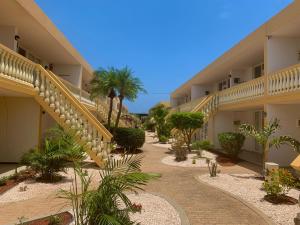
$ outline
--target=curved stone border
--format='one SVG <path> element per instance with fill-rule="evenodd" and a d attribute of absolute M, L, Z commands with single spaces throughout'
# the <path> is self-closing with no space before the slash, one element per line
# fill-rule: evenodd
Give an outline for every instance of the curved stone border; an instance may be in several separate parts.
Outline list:
<path fill-rule="evenodd" d="M 243 204 L 251 210 L 253 211 L 265 220 L 265 222 L 269 224 L 270 225 L 276 225 L 278 224 L 273 221 L 266 215 L 260 210 L 256 207 L 250 203 L 247 202 L 241 198 L 227 191 L 213 185 L 211 185 L 201 180 L 200 179 L 198 175 L 193 177 L 200 183 L 204 185 L 206 185 L 216 189 L 229 196 L 237 200 Z"/>
<path fill-rule="evenodd" d="M 173 206 L 176 211 L 177 211 L 181 221 L 181 225 L 190 225 L 189 219 L 188 218 L 184 210 L 172 199 L 160 193 L 150 192 L 146 192 L 144 193 L 148 193 L 159 197 L 164 199 L 165 200 L 171 205 Z"/>

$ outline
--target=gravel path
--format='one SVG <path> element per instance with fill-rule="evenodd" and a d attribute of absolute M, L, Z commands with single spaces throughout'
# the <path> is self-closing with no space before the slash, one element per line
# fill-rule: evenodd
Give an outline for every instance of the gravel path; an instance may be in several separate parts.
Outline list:
<path fill-rule="evenodd" d="M 233 194 L 241 198 L 250 203 L 262 211 L 274 221 L 279 224 L 284 225 L 292 225 L 294 224 L 293 220 L 294 218 L 300 210 L 298 205 L 275 205 L 263 200 L 265 192 L 261 190 L 262 184 L 262 180 L 255 179 L 254 174 L 237 174 L 239 175 L 231 174 L 219 174 L 217 178 L 212 178 L 207 174 L 199 176 L 200 180 L 204 182 L 217 187 Z M 297 199 L 298 199 L 300 192 L 292 188 L 288 195 Z"/>
<path fill-rule="evenodd" d="M 188 154 L 187 159 L 187 160 L 179 162 L 175 161 L 175 157 L 174 155 L 170 155 L 165 157 L 161 160 L 161 162 L 167 165 L 183 167 L 207 167 L 206 158 L 215 159 L 216 157 L 216 155 L 212 153 L 205 151 L 202 152 L 202 157 L 204 158 L 196 158 L 197 155 L 195 154 Z M 194 158 L 196 159 L 196 163 L 194 164 L 192 163 Z"/>

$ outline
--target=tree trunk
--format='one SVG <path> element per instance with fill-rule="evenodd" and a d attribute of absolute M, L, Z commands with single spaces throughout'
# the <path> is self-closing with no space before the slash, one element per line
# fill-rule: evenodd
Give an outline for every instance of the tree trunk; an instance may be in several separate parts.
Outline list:
<path fill-rule="evenodd" d="M 111 118 L 112 114 L 113 102 L 113 98 L 110 97 L 110 101 L 108 115 L 108 122 L 107 120 L 108 126 L 108 131 L 110 129 L 111 125 Z"/>
<path fill-rule="evenodd" d="M 120 118 L 121 117 L 122 109 L 123 101 L 123 97 L 121 96 L 119 97 L 120 103 L 119 104 L 119 108 L 116 120 L 115 127 L 116 129 L 118 127 Z"/>

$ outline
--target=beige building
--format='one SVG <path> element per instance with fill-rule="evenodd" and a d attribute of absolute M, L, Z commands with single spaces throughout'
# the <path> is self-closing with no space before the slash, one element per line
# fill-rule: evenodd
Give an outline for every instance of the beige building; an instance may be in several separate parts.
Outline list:
<path fill-rule="evenodd" d="M 66 129 L 74 131 L 90 156 L 100 165 L 102 158 L 107 156 L 107 146 L 112 136 L 101 123 L 107 119 L 107 98 L 102 98 L 95 102 L 90 100 L 87 87 L 93 76 L 93 69 L 74 48 L 43 12 L 33 0 L 1 0 L 0 15 L 0 142 L 0 162 L 18 162 L 23 153 L 40 144 L 47 129 L 57 123 Z M 113 120 L 115 119 L 118 102 L 114 102 Z"/>
<path fill-rule="evenodd" d="M 240 123 L 251 123 L 257 128 L 261 128 L 265 122 L 275 118 L 280 119 L 281 129 L 278 134 L 290 135 L 300 140 L 300 23 L 300 1 L 296 0 L 291 4 L 237 44 L 208 66 L 174 91 L 171 95 L 171 104 L 173 109 L 179 111 L 200 111 L 204 113 L 206 122 L 204 128 L 196 134 L 195 139 L 208 139 L 213 142 L 216 148 L 220 149 L 217 136 L 220 132 L 236 131 Z M 298 155 L 287 146 L 283 146 L 278 150 L 271 150 L 268 160 L 287 166 Z M 251 138 L 247 138 L 244 147 L 245 149 L 239 157 L 257 163 L 261 163 L 261 150 L 258 144 Z"/>

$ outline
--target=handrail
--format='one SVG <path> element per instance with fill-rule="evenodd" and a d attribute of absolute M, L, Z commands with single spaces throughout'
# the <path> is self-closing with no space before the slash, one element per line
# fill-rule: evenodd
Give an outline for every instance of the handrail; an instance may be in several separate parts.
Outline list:
<path fill-rule="evenodd" d="M 255 98 L 261 96 L 265 94 L 266 81 L 264 76 L 257 78 L 247 82 L 242 83 L 222 91 L 218 92 L 218 95 L 220 99 L 220 104 L 224 104 L 243 100 Z"/>
<path fill-rule="evenodd" d="M 192 111 L 192 112 L 196 112 L 200 110 L 199 109 L 203 106 L 202 105 L 207 103 L 212 97 L 214 95 L 209 95 L 207 96 L 206 96 L 201 100 L 199 104 L 196 105 Z"/>
<path fill-rule="evenodd" d="M 88 119 L 90 123 L 91 123 L 98 129 L 104 132 L 106 136 L 104 137 L 109 140 L 112 138 L 112 134 L 100 123 L 96 122 L 97 120 L 91 112 L 83 105 L 80 102 L 69 90 L 61 81 L 55 74 L 50 71 L 46 71 L 41 65 L 39 65 L 39 69 L 42 70 L 47 77 L 49 79 L 59 87 L 61 92 L 63 92 L 66 97 L 78 108 L 79 108 Z M 53 75 L 51 76 L 47 75 L 49 74 Z"/>

